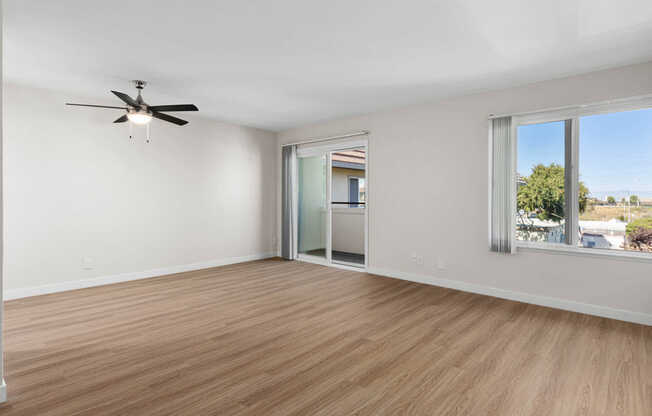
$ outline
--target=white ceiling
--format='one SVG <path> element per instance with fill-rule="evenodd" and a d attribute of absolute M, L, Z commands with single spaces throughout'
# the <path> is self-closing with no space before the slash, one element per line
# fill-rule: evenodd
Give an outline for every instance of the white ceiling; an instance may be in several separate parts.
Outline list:
<path fill-rule="evenodd" d="M 127 81 L 136 78 L 150 81 L 144 97 L 152 104 L 194 102 L 205 116 L 275 131 L 310 122 L 490 89 L 500 88 L 605 68 L 652 60 L 652 1 L 648 0 L 319 0 L 143 0 L 133 1 L 67 0 L 4 0 L 5 38 L 5 76 L 7 80 L 97 98 L 96 103 L 117 103 L 107 92 L 111 89 L 133 93 Z"/>

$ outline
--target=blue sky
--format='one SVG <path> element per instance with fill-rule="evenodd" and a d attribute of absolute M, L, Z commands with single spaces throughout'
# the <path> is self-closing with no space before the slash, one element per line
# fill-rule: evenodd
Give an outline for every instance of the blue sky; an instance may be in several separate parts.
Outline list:
<path fill-rule="evenodd" d="M 593 196 L 603 199 L 609 194 L 619 199 L 630 194 L 634 194 L 646 198 L 652 197 L 652 109 L 641 110 L 590 116 L 580 118 L 580 180 L 584 182 Z M 517 172 L 525 177 L 530 174 L 532 166 L 541 163 L 548 165 L 553 162 L 564 166 L 564 122 L 554 122 L 518 127 L 518 151 Z"/>

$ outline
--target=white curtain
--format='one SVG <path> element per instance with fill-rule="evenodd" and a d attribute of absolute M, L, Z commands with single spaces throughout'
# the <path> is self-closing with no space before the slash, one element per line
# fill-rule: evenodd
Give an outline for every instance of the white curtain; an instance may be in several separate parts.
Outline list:
<path fill-rule="evenodd" d="M 282 217 L 281 254 L 284 259 L 291 260 L 295 260 L 296 244 L 294 217 L 295 204 L 294 187 L 294 174 L 296 163 L 297 146 L 293 145 L 282 147 Z"/>
<path fill-rule="evenodd" d="M 492 120 L 491 133 L 492 169 L 491 192 L 491 213 L 490 236 L 490 246 L 492 251 L 503 253 L 511 253 L 514 247 L 513 236 L 514 216 L 515 216 L 513 203 L 515 190 L 514 163 L 514 146 L 512 134 L 512 117 L 500 117 Z"/>

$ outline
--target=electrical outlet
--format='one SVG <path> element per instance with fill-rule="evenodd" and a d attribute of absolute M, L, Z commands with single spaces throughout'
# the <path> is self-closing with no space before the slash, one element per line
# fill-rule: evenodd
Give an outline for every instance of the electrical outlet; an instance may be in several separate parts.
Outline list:
<path fill-rule="evenodd" d="M 422 265 L 424 264 L 424 260 L 423 256 L 417 256 L 416 261 L 416 262 L 418 265 Z"/>
<path fill-rule="evenodd" d="M 91 257 L 83 257 L 81 260 L 81 268 L 84 270 L 92 270 L 94 267 L 94 259 Z"/>
<path fill-rule="evenodd" d="M 412 253 L 410 256 L 410 258 L 413 262 L 417 262 L 417 255 L 416 253 Z"/>
<path fill-rule="evenodd" d="M 446 268 L 446 264 L 444 259 L 442 258 L 438 258 L 436 266 L 437 271 L 438 270 L 445 270 Z"/>

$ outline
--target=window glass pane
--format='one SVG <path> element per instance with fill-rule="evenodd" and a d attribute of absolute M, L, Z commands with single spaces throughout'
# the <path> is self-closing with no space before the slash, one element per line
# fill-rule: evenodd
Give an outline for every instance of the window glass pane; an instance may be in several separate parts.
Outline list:
<path fill-rule="evenodd" d="M 517 133 L 517 198 L 516 239 L 523 241 L 558 243 L 565 243 L 565 208 L 564 185 L 565 125 L 564 121 L 519 126 Z"/>
<path fill-rule="evenodd" d="M 580 189 L 580 246 L 590 248 L 652 252 L 652 109 L 587 116 L 580 119 L 579 159 Z"/>
<path fill-rule="evenodd" d="M 326 257 L 326 159 L 325 155 L 310 157 L 303 157 L 298 159 L 298 253 L 322 257 Z"/>

